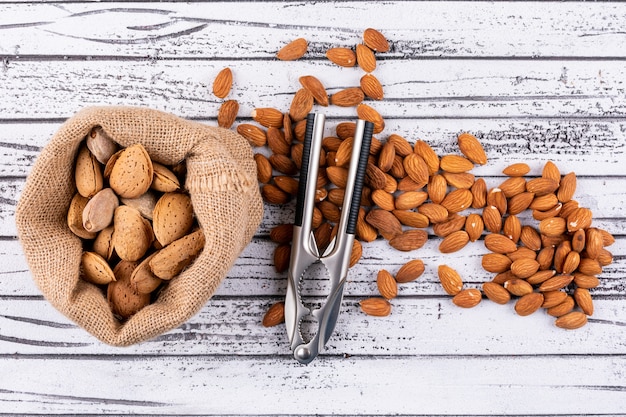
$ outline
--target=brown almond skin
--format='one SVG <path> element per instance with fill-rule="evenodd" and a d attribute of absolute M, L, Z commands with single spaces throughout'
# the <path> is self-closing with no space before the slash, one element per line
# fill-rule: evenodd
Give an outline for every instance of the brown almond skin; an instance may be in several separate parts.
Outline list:
<path fill-rule="evenodd" d="M 265 327 L 272 327 L 280 324 L 284 322 L 285 318 L 284 313 L 284 302 L 277 302 L 270 307 L 266 312 L 262 320 L 262 325 Z"/>
<path fill-rule="evenodd" d="M 497 283 L 493 282 L 487 282 L 483 284 L 483 291 L 486 296 L 490 300 L 498 304 L 506 304 L 510 301 L 511 297 L 509 292 L 501 285 Z"/>
<path fill-rule="evenodd" d="M 115 210 L 119 205 L 119 200 L 111 188 L 104 188 L 91 198 L 85 207 L 82 214 L 83 226 L 88 232 L 98 232 L 109 226 L 112 222 Z"/>
<path fill-rule="evenodd" d="M 515 305 L 515 310 L 519 316 L 527 316 L 537 311 L 542 305 L 544 301 L 544 296 L 540 293 L 532 292 L 519 298 Z"/>
<path fill-rule="evenodd" d="M 359 303 L 362 311 L 367 314 L 371 316 L 382 317 L 388 316 L 391 312 L 391 305 L 388 300 L 380 297 L 374 297 L 363 300 Z"/>
<path fill-rule="evenodd" d="M 466 289 L 461 291 L 452 298 L 453 303 L 459 307 L 466 308 L 470 308 L 474 307 L 480 303 L 482 299 L 482 296 L 479 290 L 475 289 Z"/>
<path fill-rule="evenodd" d="M 462 289 L 463 285 L 462 279 L 456 270 L 446 265 L 440 265 L 438 268 L 438 276 L 442 286 L 445 291 L 450 295 L 456 295 L 460 293 Z"/>
<path fill-rule="evenodd" d="M 191 199 L 188 195 L 180 193 L 165 193 L 157 202 L 153 214 L 153 228 L 155 236 L 161 245 L 165 246 L 187 234 L 191 229 L 194 219 Z"/>
<path fill-rule="evenodd" d="M 414 259 L 404 264 L 398 271 L 395 278 L 398 283 L 405 283 L 410 282 L 418 278 L 422 275 L 425 270 L 425 267 L 423 261 L 418 259 Z"/>

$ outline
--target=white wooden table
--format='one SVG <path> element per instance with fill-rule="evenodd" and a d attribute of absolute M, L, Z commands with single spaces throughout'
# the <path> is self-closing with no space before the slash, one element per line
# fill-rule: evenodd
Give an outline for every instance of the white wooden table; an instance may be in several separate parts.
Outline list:
<path fill-rule="evenodd" d="M 626 186 L 626 63 L 626 4 L 555 2 L 273 2 L 123 3 L 0 1 L 0 415 L 78 415 L 111 414 L 178 415 L 418 414 L 423 415 L 626 415 Z M 527 161 L 537 176 L 546 160 L 553 160 L 563 172 L 576 171 L 579 181 L 576 199 L 594 211 L 595 224 L 615 234 L 614 263 L 603 272 L 600 286 L 592 291 L 596 309 L 587 326 L 574 332 L 558 329 L 544 312 L 520 318 L 511 305 L 501 306 L 485 300 L 471 311 L 455 307 L 437 282 L 436 266 L 444 262 L 461 270 L 469 286 L 477 287 L 491 277 L 479 268 L 484 246 L 478 241 L 454 256 L 438 254 L 436 238 L 414 253 L 395 252 L 382 240 L 364 245 L 364 257 L 351 273 L 342 315 L 325 354 L 306 367 L 295 362 L 289 352 L 284 325 L 266 329 L 259 323 L 267 307 L 285 296 L 286 275 L 274 272 L 268 232 L 273 225 L 290 221 L 294 207 L 267 207 L 262 226 L 213 299 L 189 322 L 155 340 L 127 348 L 115 348 L 100 343 L 53 309 L 33 284 L 16 235 L 13 211 L 34 159 L 63 121 L 86 105 L 115 104 L 149 106 L 215 126 L 220 101 L 209 92 L 214 77 L 225 65 L 232 68 L 235 80 L 231 97 L 241 102 L 239 122 L 247 122 L 254 107 L 274 107 L 287 110 L 300 76 L 309 73 L 319 77 L 331 92 L 359 84 L 360 70 L 338 68 L 323 57 L 329 46 L 354 46 L 367 26 L 381 30 L 392 43 L 392 52 L 380 56 L 375 74 L 384 84 L 386 100 L 372 104 L 388 121 L 383 136 L 397 132 L 412 141 L 426 139 L 439 153 L 456 151 L 456 134 L 465 130 L 481 138 L 491 162 L 472 171 L 494 185 L 502 180 L 501 170 L 511 162 Z M 402 286 L 391 317 L 373 319 L 359 312 L 358 301 L 376 293 L 375 276 L 380 267 L 394 271 L 410 258 L 422 258 L 428 267 L 420 280 Z M 300 36 L 311 42 L 306 58 L 290 63 L 277 61 L 273 56 L 282 45 Z M 324 108 L 332 123 L 354 118 L 354 109 Z"/>

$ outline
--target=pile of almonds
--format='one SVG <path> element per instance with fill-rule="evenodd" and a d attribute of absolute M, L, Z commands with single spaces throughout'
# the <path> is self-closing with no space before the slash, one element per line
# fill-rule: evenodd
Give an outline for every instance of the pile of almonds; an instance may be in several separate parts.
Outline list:
<path fill-rule="evenodd" d="M 466 288 L 459 273 L 445 264 L 439 265 L 438 276 L 444 291 L 453 297 L 452 302 L 461 307 L 474 307 L 485 297 L 503 305 L 516 296 L 515 311 L 524 316 L 543 308 L 556 319 L 556 326 L 571 329 L 583 326 L 594 310 L 589 290 L 598 285 L 602 268 L 612 262 L 612 255 L 605 248 L 615 241 L 608 232 L 591 226 L 593 213 L 573 200 L 577 177 L 573 172 L 563 176 L 553 162 L 546 163 L 540 176 L 525 178 L 531 168 L 525 163 L 512 164 L 502 172 L 509 177 L 496 187 L 489 188 L 485 180 L 470 173 L 474 166 L 487 164 L 487 155 L 477 138 L 468 132 L 457 136 L 459 154 L 440 155 L 424 140 L 411 141 L 393 132 L 384 138 L 373 137 L 357 227 L 357 239 L 352 249 L 351 266 L 361 257 L 361 243 L 383 238 L 397 251 L 412 251 L 421 248 L 429 237 L 428 231 L 441 238 L 438 250 L 443 254 L 456 252 L 471 242 L 482 240 L 489 251 L 481 260 L 485 272 L 497 274 L 481 288 Z M 371 28 L 363 32 L 363 42 L 352 48 L 341 47 L 328 49 L 326 57 L 341 67 L 360 67 L 364 72 L 358 86 L 346 88 L 329 96 L 322 82 L 313 75 L 303 75 L 287 112 L 272 108 L 257 108 L 251 113 L 255 123 L 240 123 L 235 129 L 260 151 L 255 154 L 262 196 L 267 204 L 284 205 L 295 197 L 298 187 L 297 175 L 301 166 L 305 118 L 315 105 L 355 107 L 357 117 L 372 122 L 377 136 L 385 130 L 384 118 L 366 102 L 384 99 L 383 86 L 372 73 L 376 68 L 376 54 L 389 51 L 389 43 L 381 33 Z M 321 253 L 335 235 L 345 188 L 355 122 L 340 122 L 335 127 L 335 135 L 324 138 L 320 158 L 317 197 L 313 223 L 315 238 Z M 395 275 L 384 269 L 378 272 L 376 280 L 380 296 L 361 300 L 360 307 L 366 314 L 386 317 L 392 310 L 390 300 L 397 296 L 399 284 L 410 282 L 421 276 L 426 268 L 419 258 L 402 265 Z M 278 244 L 273 257 L 276 270 L 283 273 L 289 266 L 292 225 L 283 223 L 270 231 L 270 239 Z M 308 45 L 306 39 L 295 39 L 276 54 L 280 60 L 297 60 L 306 53 Z M 223 99 L 228 93 L 232 80 L 231 71 L 221 70 L 214 82 L 214 93 Z M 225 101 L 217 118 L 222 127 L 231 127 L 235 120 L 238 106 Z M 282 303 L 275 303 L 262 320 L 265 326 L 277 325 L 284 320 Z M 525 212 L 529 212 L 538 225 L 522 224 Z"/>
<path fill-rule="evenodd" d="M 90 132 L 81 145 L 75 161 L 75 180 L 77 191 L 70 204 L 67 221 L 71 231 L 83 240 L 84 251 L 81 258 L 81 278 L 106 290 L 108 300 L 115 315 L 121 320 L 127 319 L 152 301 L 162 287 L 191 263 L 204 247 L 204 235 L 196 223 L 190 197 L 181 188 L 185 173 L 184 163 L 170 167 L 154 162 L 141 144 L 135 144 L 122 149 L 97 126 Z"/>

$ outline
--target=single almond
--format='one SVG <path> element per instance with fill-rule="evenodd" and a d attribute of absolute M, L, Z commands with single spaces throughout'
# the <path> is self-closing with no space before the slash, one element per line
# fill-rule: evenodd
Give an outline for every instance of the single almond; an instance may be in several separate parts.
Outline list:
<path fill-rule="evenodd" d="M 482 215 L 483 221 L 486 229 L 492 233 L 499 233 L 502 228 L 502 216 L 499 210 L 494 206 L 486 206 L 483 210 Z"/>
<path fill-rule="evenodd" d="M 519 214 L 528 209 L 530 205 L 534 199 L 534 194 L 529 192 L 522 192 L 511 197 L 508 201 L 508 213 L 511 215 L 515 215 Z"/>
<path fill-rule="evenodd" d="M 266 156 L 257 152 L 254 156 L 254 159 L 256 163 L 257 171 L 257 177 L 259 182 L 264 183 L 269 183 L 272 178 L 272 166 Z"/>
<path fill-rule="evenodd" d="M 558 183 L 560 181 L 561 175 L 560 171 L 556 165 L 551 161 L 547 161 L 542 170 L 542 177 L 548 179 L 550 179 Z"/>
<path fill-rule="evenodd" d="M 293 160 L 289 157 L 285 155 L 279 154 L 272 154 L 268 159 L 273 169 L 284 174 L 289 175 L 294 175 L 298 173 L 298 169 Z"/>
<path fill-rule="evenodd" d="M 428 217 L 421 213 L 413 211 L 407 210 L 394 210 L 393 213 L 394 215 L 403 225 L 415 228 L 423 228 L 428 227 L 430 221 Z"/>
<path fill-rule="evenodd" d="M 429 175 L 428 167 L 423 158 L 416 154 L 412 152 L 404 158 L 403 164 L 406 172 L 409 177 L 416 183 L 422 186 L 428 185 Z"/>
<path fill-rule="evenodd" d="M 350 87 L 339 91 L 331 95 L 330 99 L 330 103 L 337 106 L 344 107 L 352 107 L 356 106 L 362 102 L 364 98 L 364 93 L 360 87 Z"/>
<path fill-rule="evenodd" d="M 442 253 L 452 253 L 457 251 L 461 249 L 466 246 L 469 241 L 469 237 L 466 231 L 460 230 L 450 234 L 444 238 L 441 242 L 439 246 L 439 251 Z"/>
<path fill-rule="evenodd" d="M 383 298 L 377 297 L 372 297 L 367 299 L 362 300 L 359 304 L 362 311 L 366 314 L 372 316 L 383 317 L 388 316 L 391 312 L 391 305 L 389 301 Z"/>
<path fill-rule="evenodd" d="M 300 84 L 306 89 L 310 92 L 316 102 L 320 105 L 325 107 L 329 105 L 328 95 L 324 86 L 321 81 L 317 78 L 311 75 L 301 76 L 299 79 Z"/>
<path fill-rule="evenodd" d="M 530 172 L 530 168 L 528 164 L 524 163 L 515 163 L 513 164 L 508 166 L 502 171 L 505 175 L 513 177 L 521 177 L 529 173 Z"/>
<path fill-rule="evenodd" d="M 482 146 L 478 140 L 475 136 L 466 132 L 459 135 L 457 139 L 460 151 L 465 155 L 465 157 L 475 164 L 482 165 L 487 164 L 487 156 Z"/>
<path fill-rule="evenodd" d="M 578 268 L 580 261 L 580 254 L 573 250 L 568 253 L 565 259 L 562 268 L 562 274 L 570 274 L 574 272 Z"/>
<path fill-rule="evenodd" d="M 425 270 L 425 267 L 423 261 L 418 259 L 414 259 L 402 265 L 396 274 L 395 280 L 399 283 L 407 283 L 412 281 L 418 278 L 422 275 Z"/>
<path fill-rule="evenodd" d="M 266 312 L 262 320 L 262 325 L 265 327 L 272 327 L 280 324 L 284 322 L 285 318 L 284 311 L 284 302 L 275 302 Z"/>
<path fill-rule="evenodd" d="M 117 143 L 109 136 L 106 133 L 100 126 L 95 126 L 86 137 L 86 145 L 89 150 L 100 163 L 106 164 L 111 156 L 117 152 L 119 147 Z"/>
<path fill-rule="evenodd" d="M 603 244 L 602 233 L 598 229 L 594 228 L 589 228 L 585 233 L 586 238 L 585 247 L 588 258 L 597 259 L 600 253 L 603 248 Z M 583 228 L 578 230 L 584 230 Z"/>
<path fill-rule="evenodd" d="M 460 173 L 465 172 L 471 170 L 474 166 L 473 162 L 466 158 L 462 156 L 458 155 L 444 155 L 440 160 L 440 166 L 442 170 L 453 173 Z"/>
<path fill-rule="evenodd" d="M 480 291 L 476 289 L 466 289 L 461 291 L 452 298 L 453 303 L 459 307 L 466 308 L 470 308 L 474 307 L 480 303 L 482 299 L 482 296 Z"/>
<path fill-rule="evenodd" d="M 375 134 L 379 133 L 383 131 L 385 126 L 385 122 L 379 112 L 372 107 L 366 104 L 361 103 L 357 107 L 357 114 L 360 119 L 371 122 L 374 126 L 373 133 Z"/>
<path fill-rule="evenodd" d="M 273 184 L 264 184 L 261 189 L 261 194 L 264 201 L 270 204 L 274 204 L 279 205 L 286 204 L 290 199 L 290 195 L 281 189 L 277 186 Z"/>
<path fill-rule="evenodd" d="M 417 229 L 410 229 L 396 235 L 389 240 L 390 245 L 397 250 L 402 251 L 410 251 L 418 249 L 422 247 L 426 242 L 428 238 L 428 235 L 426 231 Z"/>
<path fill-rule="evenodd" d="M 273 178 L 275 185 L 282 190 L 288 194 L 295 195 L 297 194 L 299 186 L 298 180 L 290 176 L 282 175 L 278 175 Z"/>
<path fill-rule="evenodd" d="M 527 258 L 522 258 L 515 261 L 511 264 L 511 270 L 517 277 L 522 278 L 527 278 L 531 276 L 539 270 L 539 264 L 536 260 Z"/>
<path fill-rule="evenodd" d="M 414 152 L 423 158 L 427 165 L 428 166 L 429 174 L 433 175 L 439 171 L 440 165 L 440 161 L 439 157 L 434 150 L 428 143 L 423 140 L 417 140 L 414 145 Z"/>
<path fill-rule="evenodd" d="M 374 100 L 382 100 L 384 97 L 384 91 L 382 85 L 378 79 L 372 74 L 365 74 L 360 80 L 360 85 L 361 89 L 366 96 Z"/>
<path fill-rule="evenodd" d="M 555 324 L 557 327 L 570 330 L 577 329 L 584 326 L 587 322 L 587 315 L 581 312 L 571 312 L 567 314 L 557 318 Z"/>
<path fill-rule="evenodd" d="M 522 279 L 518 278 L 514 278 L 507 281 L 502 286 L 513 295 L 518 296 L 523 296 L 529 294 L 533 292 L 533 287 L 529 283 Z"/>
<path fill-rule="evenodd" d="M 447 294 L 455 296 L 460 293 L 463 287 L 463 282 L 461 277 L 457 271 L 447 265 L 440 265 L 438 268 L 438 276 L 441 284 L 444 290 Z"/>
<path fill-rule="evenodd" d="M 542 283 L 555 276 L 556 272 L 555 270 L 545 269 L 547 270 L 540 270 L 535 273 L 526 279 L 527 282 L 532 285 L 539 285 Z"/>
<path fill-rule="evenodd" d="M 465 223 L 465 229 L 468 234 L 468 236 L 471 243 L 477 240 L 481 237 L 484 230 L 484 224 L 483 220 L 481 216 L 475 213 L 472 213 L 467 216 Z"/>
<path fill-rule="evenodd" d="M 188 195 L 181 193 L 174 192 L 170 193 L 166 193 L 158 200 L 153 213 L 153 225 L 155 236 L 162 246 L 166 246 L 172 242 L 184 236 L 190 231 L 194 221 L 193 209 L 191 199 Z"/>
<path fill-rule="evenodd" d="M 460 215 L 453 212 L 446 221 L 439 223 L 433 224 L 433 231 L 437 236 L 442 237 L 446 237 L 455 232 L 460 231 L 464 228 L 466 220 L 465 216 Z M 468 237 L 469 240 L 469 234 Z"/>
<path fill-rule="evenodd" d="M 111 170 L 109 180 L 110 186 L 119 197 L 128 198 L 136 198 L 147 192 L 152 183 L 154 174 L 152 162 L 145 148 L 140 144 L 135 144 L 121 150 Z"/>
<path fill-rule="evenodd" d="M 568 285 L 572 282 L 574 277 L 570 275 L 557 275 L 547 280 L 542 283 L 538 288 L 540 292 L 553 291 L 560 290 Z"/>
<path fill-rule="evenodd" d="M 487 195 L 487 206 L 495 206 L 503 217 L 507 213 L 507 209 L 508 203 L 507 199 L 500 188 L 495 187 L 490 190 Z"/>
<path fill-rule="evenodd" d="M 402 233 L 402 227 L 398 219 L 391 213 L 387 211 L 380 209 L 371 209 L 365 218 L 368 223 L 375 228 L 385 235 L 393 237 Z"/>
<path fill-rule="evenodd" d="M 156 254 L 149 263 L 153 273 L 158 277 L 165 280 L 171 279 L 178 275 L 187 267 L 188 267 L 204 248 L 205 238 L 201 228 L 194 231 L 171 243 Z"/>
<path fill-rule="evenodd" d="M 537 196 L 539 196 L 555 192 L 559 186 L 559 183 L 553 179 L 541 177 L 529 180 L 526 184 L 526 191 L 533 193 Z"/>
<path fill-rule="evenodd" d="M 239 104 L 237 100 L 227 100 L 222 103 L 218 111 L 217 118 L 218 126 L 229 129 L 234 123 L 238 113 L 239 109 Z"/>
<path fill-rule="evenodd" d="M 467 189 L 456 189 L 447 194 L 447 195 L 441 203 L 450 213 L 457 213 L 465 210 L 471 207 L 473 197 L 471 192 Z"/>
<path fill-rule="evenodd" d="M 357 63 L 361 69 L 367 73 L 373 72 L 376 68 L 376 58 L 373 51 L 367 46 L 363 44 L 356 44 L 356 55 Z"/>
<path fill-rule="evenodd" d="M 303 38 L 297 38 L 284 46 L 277 52 L 276 56 L 279 60 L 286 61 L 291 61 L 296 60 L 300 58 L 306 53 L 308 46 L 308 42 Z"/>
<path fill-rule="evenodd" d="M 586 258 L 582 258 L 579 263 L 578 270 L 581 273 L 587 275 L 598 275 L 602 273 L 602 267 L 598 261 L 594 259 Z"/>
<path fill-rule="evenodd" d="M 280 224 L 273 227 L 270 231 L 269 236 L 272 241 L 279 244 L 286 244 L 292 242 L 293 232 L 293 224 Z"/>
<path fill-rule="evenodd" d="M 527 225 L 522 227 L 520 238 L 521 242 L 528 248 L 535 251 L 539 251 L 542 246 L 541 238 L 539 234 L 536 229 L 531 226 Z"/>
<path fill-rule="evenodd" d="M 291 253 L 291 244 L 280 244 L 274 249 L 273 258 L 274 267 L 276 272 L 280 273 L 285 272 L 289 268 Z"/>
<path fill-rule="evenodd" d="M 176 191 L 180 189 L 180 182 L 178 178 L 174 172 L 164 165 L 154 162 L 153 163 L 153 180 L 151 186 L 152 189 L 159 192 L 172 192 Z"/>
<path fill-rule="evenodd" d="M 83 239 L 94 239 L 96 236 L 96 232 L 91 232 L 86 230 L 83 224 L 83 213 L 85 208 L 89 201 L 88 197 L 83 197 L 80 193 L 76 193 L 70 202 L 67 217 L 67 223 L 70 230 L 77 236 Z"/>
<path fill-rule="evenodd" d="M 541 307 L 548 309 L 556 306 L 564 302 L 568 298 L 568 294 L 563 291 L 555 290 L 557 291 L 549 291 L 543 292 L 544 297 L 544 301 Z"/>
<path fill-rule="evenodd" d="M 266 127 L 276 127 L 280 128 L 283 127 L 284 114 L 281 111 L 274 108 L 255 108 L 251 113 L 251 117 L 257 122 Z"/>
<path fill-rule="evenodd" d="M 133 271 L 130 278 L 131 287 L 137 292 L 141 294 L 149 294 L 156 290 L 161 285 L 163 281 L 152 273 L 149 263 L 156 254 L 155 252 L 144 259 Z"/>
<path fill-rule="evenodd" d="M 507 256 L 514 262 L 519 259 L 529 259 L 536 260 L 536 252 L 528 248 L 521 246 L 514 251 L 509 253 L 507 253 Z"/>
<path fill-rule="evenodd" d="M 505 218 L 502 230 L 504 235 L 516 244 L 517 244 L 521 235 L 521 231 L 522 227 L 521 223 L 519 219 L 516 215 L 510 215 Z"/>
<path fill-rule="evenodd" d="M 363 42 L 370 48 L 374 51 L 379 52 L 388 52 L 390 48 L 387 39 L 378 30 L 371 28 L 367 28 L 363 34 Z"/>
<path fill-rule="evenodd" d="M 300 121 L 306 118 L 306 117 L 311 111 L 313 107 L 314 101 L 313 95 L 306 88 L 302 88 L 297 91 L 292 100 L 289 111 L 289 115 L 294 122 Z"/>
<path fill-rule="evenodd" d="M 117 207 L 114 214 L 114 231 L 112 237 L 112 243 L 118 256 L 122 259 L 128 261 L 136 261 L 143 257 L 149 248 L 153 241 L 152 230 L 147 229 L 146 221 L 141 215 L 138 210 L 124 205 Z"/>
<path fill-rule="evenodd" d="M 397 283 L 394 277 L 387 270 L 383 269 L 378 272 L 377 277 L 377 287 L 381 296 L 386 299 L 390 300 L 396 297 L 398 292 L 398 288 Z"/>
<path fill-rule="evenodd" d="M 150 294 L 142 294 L 136 291 L 133 287 L 130 280 L 132 274 L 138 263 L 122 260 L 116 266 L 113 271 L 115 275 L 116 279 L 107 286 L 107 299 L 111 307 L 112 312 L 123 319 L 129 318 L 150 303 Z"/>
<path fill-rule="evenodd" d="M 566 231 L 566 220 L 560 217 L 552 217 L 542 220 L 539 224 L 539 232 L 544 235 L 549 237 L 560 236 Z"/>
<path fill-rule="evenodd" d="M 105 258 L 94 252 L 85 251 L 81 257 L 81 264 L 82 278 L 86 281 L 98 285 L 105 285 L 116 280 L 112 269 L 107 262 Z"/>
<path fill-rule="evenodd" d="M 342 47 L 329 48 L 326 53 L 326 57 L 332 62 L 340 66 L 345 67 L 352 67 L 356 65 L 357 59 L 355 52 L 348 48 Z"/>
<path fill-rule="evenodd" d="M 498 273 L 508 271 L 512 263 L 512 262 L 506 255 L 494 253 L 489 253 L 482 256 L 481 262 L 483 269 L 489 272 Z"/>
<path fill-rule="evenodd" d="M 473 198 L 472 207 L 478 209 L 486 207 L 487 187 L 486 183 L 483 178 L 479 178 L 470 189 L 472 193 Z"/>
<path fill-rule="evenodd" d="M 581 229 L 586 229 L 590 227 L 592 223 L 592 213 L 590 209 L 584 208 L 576 208 L 567 218 L 567 232 L 574 232 Z"/>
<path fill-rule="evenodd" d="M 214 79 L 212 89 L 215 96 L 219 98 L 224 98 L 228 95 L 231 90 L 233 79 L 232 72 L 230 68 L 226 67 L 221 70 Z"/>
<path fill-rule="evenodd" d="M 555 306 L 548 308 L 546 312 L 551 316 L 555 317 L 559 317 L 569 313 L 573 310 L 575 306 L 575 302 L 572 296 L 566 295 L 565 299 L 559 304 Z"/>
<path fill-rule="evenodd" d="M 573 296 L 576 303 L 586 315 L 590 316 L 593 315 L 594 307 L 591 295 L 588 289 L 580 288 L 575 288 Z"/>
<path fill-rule="evenodd" d="M 511 297 L 509 292 L 501 285 L 495 282 L 485 282 L 482 287 L 483 292 L 488 299 L 498 304 L 507 304 L 510 300 Z"/>
<path fill-rule="evenodd" d="M 446 180 L 444 176 L 439 174 L 434 174 L 430 179 L 427 188 L 428 195 L 430 199 L 433 203 L 440 204 L 445 199 L 448 189 Z"/>
<path fill-rule="evenodd" d="M 517 249 L 517 245 L 511 239 L 506 236 L 499 234 L 492 234 L 487 235 L 484 240 L 485 247 L 491 251 L 496 253 L 500 253 L 504 254 L 515 251 Z"/>
<path fill-rule="evenodd" d="M 532 292 L 519 298 L 515 305 L 515 310 L 518 315 L 523 316 L 527 316 L 537 311 L 542 305 L 544 301 L 544 297 L 542 293 Z"/>
<path fill-rule="evenodd" d="M 76 157 L 75 166 L 75 182 L 78 193 L 84 197 L 88 198 L 92 197 L 103 188 L 103 176 L 102 169 L 98 160 L 89 150 L 85 144 L 83 143 L 80 147 Z"/>
<path fill-rule="evenodd" d="M 429 219 L 431 223 L 438 223 L 446 221 L 448 219 L 449 213 L 447 209 L 440 204 L 430 203 L 426 203 L 418 206 L 418 212 L 424 215 Z"/>
<path fill-rule="evenodd" d="M 557 197 L 554 193 L 551 193 L 535 197 L 529 206 L 529 208 L 533 210 L 546 211 L 551 209 L 559 203 Z"/>
<path fill-rule="evenodd" d="M 475 177 L 473 174 L 466 172 L 461 173 L 457 173 L 443 172 L 442 174 L 446 180 L 447 184 L 453 187 L 461 189 L 470 189 L 474 185 L 475 181 Z"/>
<path fill-rule="evenodd" d="M 257 126 L 250 124 L 245 123 L 237 126 L 237 132 L 242 136 L 247 139 L 250 144 L 257 147 L 261 147 L 265 145 L 267 141 L 267 137 L 265 131 Z"/>
<path fill-rule="evenodd" d="M 106 228 L 112 223 L 115 210 L 119 205 L 119 200 L 111 188 L 104 188 L 92 197 L 85 206 L 82 215 L 83 227 L 88 232 L 98 232 Z"/>
<path fill-rule="evenodd" d="M 521 177 L 511 177 L 502 182 L 498 187 L 504 194 L 505 198 L 510 198 L 522 193 L 526 191 L 527 182 L 526 182 L 525 178 Z"/>

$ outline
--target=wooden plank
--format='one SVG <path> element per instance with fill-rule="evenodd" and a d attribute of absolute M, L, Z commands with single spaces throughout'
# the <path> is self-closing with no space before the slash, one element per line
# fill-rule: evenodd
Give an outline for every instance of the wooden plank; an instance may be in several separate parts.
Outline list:
<path fill-rule="evenodd" d="M 422 259 L 426 267 L 425 273 L 415 282 L 399 286 L 399 294 L 405 296 L 438 296 L 445 295 L 437 276 L 437 265 L 447 264 L 461 272 L 466 284 L 471 287 L 479 287 L 484 282 L 491 280 L 495 274 L 485 272 L 481 266 L 481 256 L 487 252 L 481 240 L 470 244 L 455 254 L 442 254 L 438 252 L 439 239 L 433 237 L 419 250 L 408 252 L 400 252 L 393 249 L 383 239 L 363 244 L 363 257 L 350 271 L 346 294 L 350 296 L 365 297 L 377 294 L 376 283 L 376 276 L 379 270 L 385 268 L 394 275 L 403 264 L 413 259 Z M 273 252 L 276 245 L 261 238 L 255 238 L 245 249 L 235 263 L 217 292 L 218 296 L 238 297 L 275 296 L 281 297 L 285 294 L 287 274 L 276 272 L 273 261 Z M 0 297 L 40 297 L 41 293 L 33 284 L 29 270 L 18 242 L 5 240 L 0 247 Z M 605 268 L 600 277 L 600 286 L 592 291 L 594 295 L 606 297 L 623 297 L 626 289 L 626 240 L 622 235 L 610 249 L 614 256 L 614 262 Z M 326 294 L 326 278 L 316 275 L 309 291 L 315 294 Z"/>
<path fill-rule="evenodd" d="M 435 358 L 427 356 L 406 358 L 397 357 L 382 359 L 357 357 L 322 359 L 302 367 L 290 358 L 278 357 L 245 358 L 241 357 L 166 357 L 157 357 L 65 359 L 61 358 L 0 358 L 0 365 L 10 377 L 0 381 L 0 400 L 8 413 L 90 413 L 96 410 L 107 413 L 222 415 L 241 414 L 263 415 L 277 412 L 291 415 L 300 413 L 366 415 L 395 414 L 410 415 L 482 415 L 487 411 L 496 415 L 584 415 L 589 414 L 622 415 L 626 404 L 624 389 L 625 358 L 598 356 L 482 357 L 450 356 Z M 67 381 L 73 381 L 71 391 L 67 391 Z"/>
<path fill-rule="evenodd" d="M 318 76 L 331 94 L 343 88 L 358 86 L 363 72 L 360 68 L 341 68 L 327 61 L 301 61 L 293 62 L 225 59 L 209 61 L 194 59 L 185 61 L 169 60 L 148 61 L 88 60 L 73 61 L 7 60 L 0 75 L 3 95 L 17 99 L 3 101 L 0 105 L 1 118 L 52 118 L 67 117 L 86 105 L 111 104 L 152 106 L 192 118 L 215 117 L 222 101 L 211 94 L 212 80 L 223 67 L 230 66 L 234 75 L 233 89 L 229 97 L 240 102 L 240 115 L 247 117 L 255 107 L 275 107 L 288 111 L 294 92 L 301 87 L 297 78 L 308 74 Z M 384 117 L 425 119 L 470 118 L 618 118 L 626 114 L 626 101 L 624 97 L 625 68 L 620 61 L 591 60 L 583 61 L 553 60 L 546 61 L 524 60 L 508 60 L 488 61 L 477 59 L 459 61 L 394 59 L 380 62 L 374 74 L 383 84 L 385 99 L 381 102 L 370 102 Z M 334 106 L 323 110 L 336 117 L 354 117 L 354 109 Z"/>
<path fill-rule="evenodd" d="M 373 27 L 381 30 L 392 42 L 391 56 L 416 57 L 490 57 L 513 56 L 540 57 L 568 56 L 581 57 L 612 56 L 624 58 L 624 40 L 620 32 L 606 22 L 617 22 L 626 18 L 626 9 L 620 4 L 590 4 L 515 2 L 456 3 L 452 8 L 448 2 L 386 2 L 384 13 L 375 2 L 319 2 L 305 5 L 288 2 L 256 2 L 158 3 L 65 3 L 61 9 L 51 4 L 30 4 L 27 9 L 19 4 L 2 4 L 0 10 L 3 19 L 0 54 L 17 56 L 42 55 L 125 56 L 158 58 L 203 57 L 265 58 L 273 56 L 278 49 L 293 38 L 304 37 L 310 41 L 309 57 L 320 58 L 329 46 L 352 46 L 360 41 L 363 28 Z"/>
<path fill-rule="evenodd" d="M 470 119 L 462 117 L 455 119 L 410 119 L 405 117 L 388 119 L 384 133 L 376 136 L 384 142 L 390 134 L 395 133 L 403 136 L 412 143 L 419 139 L 425 140 L 441 155 L 448 153 L 458 153 L 457 135 L 466 130 L 479 137 L 490 159 L 486 166 L 474 168 L 473 173 L 480 176 L 502 176 L 501 171 L 511 163 L 525 161 L 532 167 L 531 175 L 539 175 L 546 161 L 553 160 L 562 172 L 574 171 L 580 176 L 622 176 L 626 174 L 624 167 L 626 160 L 626 126 L 623 121 L 584 119 Z M 62 120 L 32 121 L 31 122 L 1 123 L 0 136 L 0 177 L 23 177 L 27 175 L 40 151 L 60 127 Z M 332 111 L 318 110 L 331 115 L 328 119 L 326 133 L 331 136 L 337 123 L 348 120 L 355 120 L 355 115 L 348 118 L 332 117 Z M 199 122 L 215 126 L 215 119 L 202 118 Z M 162 103 L 152 103 L 154 108 L 169 111 Z M 255 152 L 269 153 L 267 148 L 255 148 Z M 501 180 L 494 177 L 491 181 L 495 186 Z M 242 116 L 239 122 L 254 122 Z"/>
<path fill-rule="evenodd" d="M 456 307 L 448 296 L 402 296 L 392 301 L 393 309 L 391 316 L 383 318 L 369 317 L 360 311 L 358 304 L 361 298 L 349 295 L 345 297 L 335 332 L 327 344 L 324 356 L 353 355 L 395 356 L 450 355 L 515 355 L 521 352 L 531 355 L 585 355 L 590 354 L 623 355 L 626 350 L 626 339 L 616 336 L 624 333 L 626 322 L 626 306 L 623 295 L 615 298 L 595 297 L 594 314 L 584 328 L 573 331 L 562 330 L 554 326 L 554 318 L 541 311 L 527 317 L 520 317 L 514 311 L 512 302 L 504 306 L 485 300 L 471 310 Z M 0 304 L 0 354 L 93 355 L 233 355 L 290 355 L 287 335 L 284 325 L 266 328 L 261 325 L 261 319 L 269 306 L 282 298 L 277 296 L 223 297 L 218 296 L 209 301 L 198 314 L 182 325 L 152 340 L 129 347 L 118 348 L 105 345 L 60 314 L 44 299 L 4 299 Z"/>
<path fill-rule="evenodd" d="M 608 181 L 602 178 L 584 177 L 577 179 L 578 185 L 576 199 L 581 206 L 587 207 L 593 210 L 598 227 L 605 228 L 615 234 L 624 234 L 624 225 L 623 208 L 626 203 L 626 195 L 623 190 L 622 180 L 618 179 Z M 25 183 L 25 178 L 0 178 L 0 236 L 8 237 L 17 236 L 14 212 L 18 200 Z M 285 205 L 277 206 L 265 205 L 264 220 L 259 230 L 260 233 L 268 233 L 274 226 L 284 223 L 289 223 L 293 221 L 295 202 L 293 200 Z M 530 218 L 528 214 L 522 214 L 521 219 L 527 221 L 527 224 L 536 224 L 537 222 Z M 498 180 L 490 179 L 489 186 L 495 186 L 501 182 L 502 178 Z M 469 210 L 463 214 L 469 214 Z"/>

